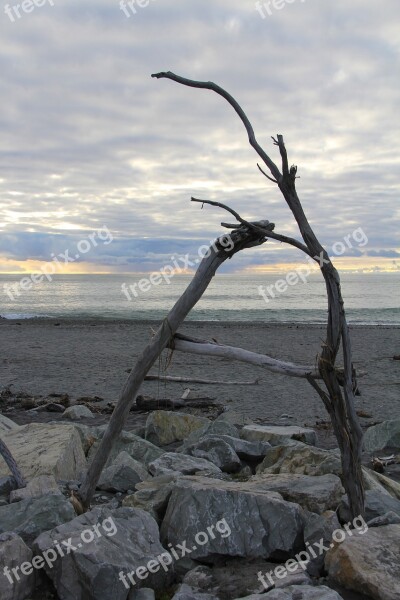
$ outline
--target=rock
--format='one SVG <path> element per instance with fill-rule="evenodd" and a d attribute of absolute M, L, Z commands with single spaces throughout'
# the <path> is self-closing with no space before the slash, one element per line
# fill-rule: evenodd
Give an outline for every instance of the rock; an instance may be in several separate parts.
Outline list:
<path fill-rule="evenodd" d="M 36 575 L 35 571 L 30 564 L 33 556 L 32 552 L 18 535 L 14 533 L 5 533 L 0 536 L 0 559 L 1 589 L 0 594 L 1 600 L 24 600 L 34 592 Z M 11 570 L 16 568 L 16 573 Z"/>
<path fill-rule="evenodd" d="M 240 459 L 230 444 L 221 439 L 217 436 L 206 436 L 196 443 L 186 446 L 184 452 L 189 455 L 192 456 L 209 461 L 215 465 L 224 472 L 231 473 L 237 472 L 241 467 L 241 463 Z"/>
<path fill-rule="evenodd" d="M 341 527 L 335 512 L 328 511 L 321 515 L 313 513 L 308 513 L 305 520 L 304 537 L 304 542 L 307 543 L 307 548 L 312 548 L 316 557 L 309 551 L 310 560 L 307 564 L 307 572 L 313 577 L 320 577 L 324 571 L 325 551 L 321 551 L 320 542 L 323 542 L 323 546 L 328 547 L 332 541 L 333 533 Z"/>
<path fill-rule="evenodd" d="M 9 476 L 1 477 L 0 480 L 0 496 L 9 496 L 10 493 L 17 488 L 17 484 L 14 477 L 11 475 L 7 475 Z"/>
<path fill-rule="evenodd" d="M 306 445 L 295 441 L 294 445 L 286 446 L 276 446 L 268 450 L 262 462 L 256 469 L 257 474 L 263 474 L 294 473 L 315 476 L 330 474 L 341 476 L 342 470 L 340 456 L 335 453 Z"/>
<path fill-rule="evenodd" d="M 87 455 L 89 451 L 92 446 L 101 436 L 105 430 L 105 426 L 101 426 L 97 427 L 90 426 L 77 422 L 73 424 L 80 436 L 85 455 Z"/>
<path fill-rule="evenodd" d="M 142 464 L 135 460 L 126 452 L 122 450 L 110 466 L 104 469 L 100 477 L 97 487 L 99 489 L 112 492 L 125 492 L 132 487 L 135 487 L 136 484 L 149 478 L 149 474 Z"/>
<path fill-rule="evenodd" d="M 311 476 L 295 474 L 288 474 L 284 473 L 277 475 L 262 475 L 253 477 L 251 481 L 257 482 L 261 489 L 279 492 L 285 500 L 299 504 L 304 508 L 314 513 L 320 514 L 328 510 L 336 510 L 341 500 L 344 491 L 340 479 L 335 475 Z"/>
<path fill-rule="evenodd" d="M 326 586 L 318 586 L 314 587 L 310 585 L 294 585 L 281 589 L 272 590 L 265 595 L 256 594 L 240 599 L 243 600 L 344 600 L 337 592 Z"/>
<path fill-rule="evenodd" d="M 149 512 L 156 521 L 160 524 L 164 517 L 167 507 L 169 498 L 178 476 L 177 472 L 172 473 L 155 477 L 137 484 L 136 487 L 137 491 L 133 494 L 125 497 L 122 502 L 122 506 L 140 508 Z"/>
<path fill-rule="evenodd" d="M 86 468 L 86 460 L 79 435 L 74 426 L 69 424 L 50 424 L 30 423 L 13 430 L 3 436 L 4 441 L 11 451 L 25 479 L 29 480 L 40 475 L 52 475 L 57 479 L 78 479 Z M 3 459 L 0 457 L 0 475 L 8 475 L 9 471 Z"/>
<path fill-rule="evenodd" d="M 286 502 L 277 492 L 269 492 L 259 489 L 259 482 L 230 482 L 196 476 L 185 476 L 177 480 L 171 494 L 166 513 L 161 528 L 161 538 L 165 543 L 178 544 L 183 539 L 188 541 L 191 548 L 190 558 L 207 561 L 213 560 L 217 556 L 239 556 L 251 558 L 285 558 L 301 546 L 303 539 L 303 520 L 301 508 L 296 504 Z M 206 527 L 215 527 L 210 532 Z M 221 519 L 221 515 L 227 515 L 226 519 Z"/>
<path fill-rule="evenodd" d="M 294 426 L 278 426 L 256 425 L 246 425 L 241 432 L 241 438 L 250 441 L 262 441 L 271 443 L 273 445 L 279 445 L 287 439 L 293 439 L 311 445 L 315 445 L 317 441 L 316 434 L 314 430 L 306 428 Z"/>
<path fill-rule="evenodd" d="M 239 434 L 239 430 L 233 425 L 224 421 L 217 420 L 213 422 L 208 421 L 208 423 L 200 428 L 193 431 L 184 441 L 184 447 L 191 445 L 199 441 L 204 437 L 213 435 L 220 439 L 224 435 L 230 436 L 235 439 L 240 439 Z"/>
<path fill-rule="evenodd" d="M 386 494 L 381 494 L 379 491 L 369 490 L 365 492 L 365 518 L 367 522 L 378 517 L 382 517 L 389 512 L 393 512 L 400 516 L 400 501 Z M 341 501 L 338 512 L 339 518 L 343 523 L 351 520 L 351 515 L 348 502 L 348 497 L 344 495 Z"/>
<path fill-rule="evenodd" d="M 397 600 L 400 596 L 400 525 L 388 525 L 386 526 L 369 529 L 365 534 L 348 537 L 339 545 L 328 551 L 325 560 L 325 565 L 331 579 L 346 588 L 368 595 L 377 600 Z"/>
<path fill-rule="evenodd" d="M 90 409 L 84 405 L 75 405 L 66 409 L 63 413 L 63 418 L 71 420 L 78 420 L 86 418 L 94 418 L 94 415 Z"/>
<path fill-rule="evenodd" d="M 400 516 L 393 512 L 389 511 L 383 515 L 375 518 L 367 522 L 368 527 L 378 527 L 386 525 L 396 524 L 400 524 Z"/>
<path fill-rule="evenodd" d="M 242 412 L 239 412 L 228 408 L 216 418 L 215 422 L 225 422 L 238 428 L 242 428 L 243 426 L 252 424 L 254 422 L 250 418 L 245 416 Z"/>
<path fill-rule="evenodd" d="M 187 475 L 194 474 L 200 471 L 206 470 L 213 473 L 221 473 L 221 469 L 217 466 L 208 460 L 185 455 L 185 454 L 169 452 L 164 454 L 160 457 L 148 465 L 149 470 L 152 475 L 157 476 L 174 473 L 181 473 Z"/>
<path fill-rule="evenodd" d="M 195 590 L 188 585 L 183 583 L 178 588 L 171 600 L 220 600 L 217 596 L 207 593 L 203 593 Z"/>
<path fill-rule="evenodd" d="M 246 461 L 261 461 L 267 452 L 271 448 L 271 444 L 261 441 L 251 442 L 238 438 L 227 435 L 216 436 L 207 434 L 207 437 L 213 439 L 218 438 L 228 443 L 240 458 Z"/>
<path fill-rule="evenodd" d="M 63 495 L 51 495 L 35 499 L 31 498 L 12 504 L 0 507 L 0 533 L 3 533 L 12 531 L 16 533 L 24 540 L 26 544 L 30 545 L 37 536 L 41 533 L 68 521 L 74 518 L 75 514 L 74 510 L 70 502 Z"/>
<path fill-rule="evenodd" d="M 128 600 L 155 600 L 155 595 L 154 590 L 153 590 L 149 588 L 142 588 L 138 590 L 136 590 L 132 589 L 129 595 Z"/>
<path fill-rule="evenodd" d="M 122 431 L 120 435 L 113 445 L 108 459 L 105 467 L 109 467 L 121 451 L 126 451 L 132 458 L 146 466 L 151 462 L 163 454 L 163 451 L 158 448 L 150 442 L 145 440 L 130 432 Z M 95 441 L 90 450 L 88 456 L 89 465 L 100 444 L 100 439 Z M 105 427 L 99 437 L 101 438 L 104 433 Z"/>
<path fill-rule="evenodd" d="M 0 415 L 0 439 L 5 434 L 15 429 L 18 429 L 19 427 L 15 422 L 5 416 L 1 414 Z"/>
<path fill-rule="evenodd" d="M 374 426 L 369 427 L 365 433 L 363 440 L 364 448 L 367 452 L 371 452 L 383 451 L 387 449 L 400 449 L 400 419 L 386 421 Z"/>
<path fill-rule="evenodd" d="M 11 492 L 10 497 L 10 503 L 17 502 L 25 499 L 34 498 L 55 494 L 61 495 L 61 492 L 53 476 L 41 475 L 30 480 L 24 488 L 17 489 Z"/>
<path fill-rule="evenodd" d="M 51 567 L 46 563 L 44 569 L 53 582 L 59 596 L 64 600 L 126 600 L 130 588 L 136 590 L 142 587 L 150 587 L 157 591 L 164 591 L 168 586 L 172 577 L 172 565 L 167 564 L 167 555 L 159 540 L 158 526 L 154 520 L 147 512 L 132 508 L 119 508 L 112 510 L 105 507 L 97 507 L 92 510 L 63 525 L 42 534 L 35 540 L 34 549 L 37 553 L 41 554 L 54 548 L 53 540 L 68 540 L 75 549 L 62 557 L 57 556 Z"/>
<path fill-rule="evenodd" d="M 161 411 L 153 411 L 148 417 L 146 423 L 146 440 L 158 445 L 167 445 L 174 442 L 185 440 L 193 431 L 209 425 L 210 421 L 202 417 L 198 417 L 185 413 L 170 411 Z"/>

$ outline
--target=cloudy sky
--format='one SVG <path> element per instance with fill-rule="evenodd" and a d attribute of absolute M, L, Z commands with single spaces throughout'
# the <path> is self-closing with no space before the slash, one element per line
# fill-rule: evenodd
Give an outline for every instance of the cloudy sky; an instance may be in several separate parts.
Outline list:
<path fill-rule="evenodd" d="M 197 254 L 197 248 L 221 233 L 220 221 L 228 218 L 219 209 L 190 204 L 191 195 L 228 203 L 248 219 L 270 219 L 279 233 L 299 236 L 294 221 L 278 189 L 257 171 L 257 156 L 248 144 L 245 130 L 230 106 L 211 91 L 191 89 L 166 80 L 151 79 L 151 73 L 168 69 L 186 77 L 217 82 L 237 98 L 253 123 L 259 141 L 274 160 L 279 161 L 270 136 L 283 133 L 291 162 L 298 165 L 298 193 L 313 227 L 328 250 L 361 227 L 369 242 L 361 246 L 354 241 L 337 263 L 345 269 L 400 269 L 399 210 L 400 143 L 399 110 L 400 1 L 396 0 L 297 0 L 255 4 L 252 0 L 148 0 L 137 0 L 121 10 L 119 0 L 42 0 L 27 14 L 12 1 L 0 9 L 1 112 L 0 163 L 0 272 L 31 272 L 64 250 L 76 248 L 78 242 L 104 226 L 113 234 L 113 243 L 100 243 L 68 267 L 69 272 L 146 272 L 160 269 L 174 255 Z M 286 267 L 303 259 L 296 250 L 271 243 L 238 256 L 225 268 L 245 272 Z"/>

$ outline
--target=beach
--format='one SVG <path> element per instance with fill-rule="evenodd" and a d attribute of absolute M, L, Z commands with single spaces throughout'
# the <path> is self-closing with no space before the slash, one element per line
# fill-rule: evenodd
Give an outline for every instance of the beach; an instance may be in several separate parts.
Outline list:
<path fill-rule="evenodd" d="M 72 319 L 42 319 L 4 320 L 0 322 L 2 345 L 2 358 L 0 366 L 1 389 L 11 386 L 12 391 L 44 396 L 54 393 L 68 393 L 72 401 L 84 396 L 99 396 L 106 402 L 116 402 L 131 367 L 159 324 L 155 321 L 82 320 Z M 144 382 L 140 393 L 158 398 L 179 398 L 186 387 L 191 389 L 191 398 L 207 396 L 253 420 L 257 419 L 266 423 L 288 423 L 314 426 L 319 421 L 327 420 L 328 416 L 320 398 L 305 380 L 278 375 L 254 366 L 219 358 L 203 357 L 174 352 L 166 371 L 165 366 L 171 357 L 169 351 L 164 351 L 162 359 L 155 364 L 150 373 L 155 374 L 229 381 L 259 381 L 258 385 L 213 385 L 154 382 Z M 361 395 L 356 397 L 356 409 L 369 417 L 360 417 L 364 426 L 383 420 L 400 418 L 400 362 L 392 358 L 400 352 L 399 327 L 373 326 L 351 326 L 354 368 L 360 373 L 359 384 Z M 236 346 L 300 364 L 314 364 L 325 334 L 325 327 L 317 325 L 290 325 L 255 323 L 188 322 L 179 331 L 188 335 L 204 339 L 214 339 L 221 343 Z"/>

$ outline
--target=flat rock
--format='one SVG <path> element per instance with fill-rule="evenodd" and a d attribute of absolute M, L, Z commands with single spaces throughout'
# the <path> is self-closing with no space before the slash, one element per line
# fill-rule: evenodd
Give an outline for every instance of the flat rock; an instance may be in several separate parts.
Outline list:
<path fill-rule="evenodd" d="M 162 450 L 150 442 L 130 432 L 122 431 L 120 435 L 113 445 L 105 467 L 107 467 L 111 465 L 120 452 L 124 451 L 128 453 L 132 458 L 146 466 L 151 462 L 163 454 Z M 105 428 L 99 433 L 99 439 L 93 443 L 88 454 L 88 462 L 90 464 L 99 446 L 101 437 L 103 436 Z"/>
<path fill-rule="evenodd" d="M 221 473 L 221 469 L 212 462 L 203 458 L 199 458 L 179 453 L 168 452 L 164 454 L 148 465 L 149 470 L 152 475 L 157 476 L 175 473 L 179 473 L 187 475 L 195 474 L 200 471 L 207 471 L 213 473 Z"/>
<path fill-rule="evenodd" d="M 261 489 L 279 492 L 285 500 L 298 503 L 304 508 L 314 513 L 320 514 L 328 510 L 336 510 L 341 501 L 344 491 L 340 479 L 335 475 L 309 476 L 305 475 L 283 473 L 276 475 L 266 475 L 256 476 L 249 480 L 257 482 Z"/>
<path fill-rule="evenodd" d="M 133 494 L 126 496 L 122 502 L 123 506 L 130 507 L 140 508 L 149 512 L 154 519 L 160 524 L 167 509 L 168 502 L 178 476 L 176 472 L 172 473 L 155 477 L 137 484 L 136 487 L 137 491 Z"/>
<path fill-rule="evenodd" d="M 387 449 L 400 449 L 400 419 L 386 421 L 374 426 L 369 427 L 365 433 L 363 439 L 364 449 L 368 452 L 372 452 L 383 451 Z"/>
<path fill-rule="evenodd" d="M 32 567 L 32 571 L 26 575 L 20 572 L 22 564 L 26 572 L 31 570 L 23 563 L 30 563 L 32 559 L 33 555 L 32 551 L 27 547 L 21 537 L 14 533 L 5 533 L 0 536 L 0 574 L 1 578 L 0 591 L 1 600 L 24 600 L 32 594 L 35 587 L 35 571 Z M 10 570 L 17 569 L 16 573 L 18 577 Z"/>
<path fill-rule="evenodd" d="M 179 441 L 185 440 L 193 431 L 209 425 L 210 421 L 203 417 L 199 417 L 184 413 L 172 411 L 161 411 L 153 411 L 148 417 L 146 423 L 146 440 L 158 445 L 167 445 Z"/>
<path fill-rule="evenodd" d="M 55 479 L 53 476 L 41 475 L 30 480 L 24 488 L 17 489 L 11 492 L 10 497 L 10 503 L 17 502 L 25 499 L 34 498 L 56 494 L 61 496 L 61 492 Z"/>
<path fill-rule="evenodd" d="M 400 596 L 400 525 L 389 525 L 370 529 L 365 534 L 347 538 L 339 545 L 328 551 L 325 560 L 325 564 L 331 579 L 348 589 L 356 591 L 370 596 L 376 600 L 397 600 Z"/>
<path fill-rule="evenodd" d="M 281 589 L 276 589 L 262 595 L 257 594 L 241 598 L 241 600 L 344 600 L 337 592 L 326 586 L 295 585 Z"/>
<path fill-rule="evenodd" d="M 68 408 L 63 412 L 62 417 L 66 419 L 73 420 L 80 420 L 86 418 L 94 418 L 94 415 L 90 409 L 84 405 L 75 405 Z"/>
<path fill-rule="evenodd" d="M 157 523 L 147 512 L 137 509 L 125 507 L 111 510 L 105 507 L 97 507 L 92 510 L 63 525 L 42 534 L 35 540 L 34 549 L 39 555 L 54 547 L 53 540 L 69 540 L 75 550 L 57 559 L 51 567 L 45 565 L 46 573 L 53 582 L 59 596 L 63 600 L 126 600 L 130 589 L 151 588 L 157 591 L 163 591 L 169 586 L 172 575 L 172 568 L 167 566 L 163 569 L 158 557 L 167 552 L 160 543 Z M 136 569 L 143 567 L 140 573 L 141 578 L 136 575 Z M 151 560 L 153 572 L 146 569 Z M 128 573 L 131 573 L 134 583 L 129 582 Z M 96 526 L 100 533 L 100 537 L 93 531 Z"/>
<path fill-rule="evenodd" d="M 53 475 L 57 481 L 61 479 L 65 480 L 78 479 L 86 468 L 86 460 L 79 434 L 73 425 L 60 423 L 59 424 L 31 423 L 15 429 L 4 435 L 3 439 L 13 455 L 25 479 L 29 480 L 40 475 Z M 9 470 L 3 459 L 0 457 L 0 476 L 9 474 Z"/>
<path fill-rule="evenodd" d="M 186 539 L 191 549 L 189 558 L 212 562 L 218 556 L 285 559 L 303 543 L 303 522 L 302 509 L 296 504 L 283 500 L 280 494 L 259 489 L 259 482 L 231 482 L 197 476 L 183 476 L 176 481 L 161 528 L 161 539 L 166 543 L 176 544 Z M 206 543 L 201 544 L 196 537 L 197 532 L 206 532 L 209 526 L 215 526 L 214 537 L 207 535 Z M 222 532 L 218 534 L 218 526 Z M 221 515 L 227 515 L 223 520 Z"/>
<path fill-rule="evenodd" d="M 112 492 L 126 492 L 130 489 L 134 489 L 136 484 L 149 478 L 149 474 L 145 467 L 140 463 L 132 458 L 127 452 L 122 451 L 115 459 L 111 465 L 102 471 L 97 487 L 99 489 Z"/>
<path fill-rule="evenodd" d="M 312 429 L 294 426 L 279 426 L 257 425 L 245 425 L 241 431 L 241 438 L 250 441 L 262 441 L 271 443 L 273 445 L 278 445 L 288 439 L 293 439 L 311 445 L 315 445 L 317 441 L 316 432 Z"/>
<path fill-rule="evenodd" d="M 68 521 L 74 518 L 75 512 L 70 502 L 62 495 L 51 495 L 35 499 L 31 498 L 12 504 L 0 506 L 0 533 L 3 533 L 12 531 L 16 533 L 29 545 L 41 533 Z"/>
<path fill-rule="evenodd" d="M 233 473 L 239 471 L 242 465 L 240 459 L 231 445 L 217 436 L 205 436 L 197 442 L 185 447 L 184 453 L 199 459 L 206 459 L 218 467 L 222 471 L 228 473 Z"/>

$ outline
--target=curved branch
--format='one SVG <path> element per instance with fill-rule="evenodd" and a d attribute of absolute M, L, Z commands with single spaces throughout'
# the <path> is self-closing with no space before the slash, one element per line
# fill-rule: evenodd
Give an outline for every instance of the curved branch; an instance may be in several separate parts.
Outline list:
<path fill-rule="evenodd" d="M 269 169 L 274 178 L 278 181 L 282 180 L 282 175 L 276 165 L 257 142 L 253 128 L 248 118 L 243 110 L 236 100 L 225 90 L 223 88 L 212 82 L 205 82 L 188 79 L 180 76 L 169 71 L 167 72 L 161 72 L 150 75 L 153 78 L 166 78 L 189 87 L 207 89 L 215 92 L 224 98 L 234 109 L 238 115 L 246 129 L 250 145 L 254 148 L 257 153 Z"/>

